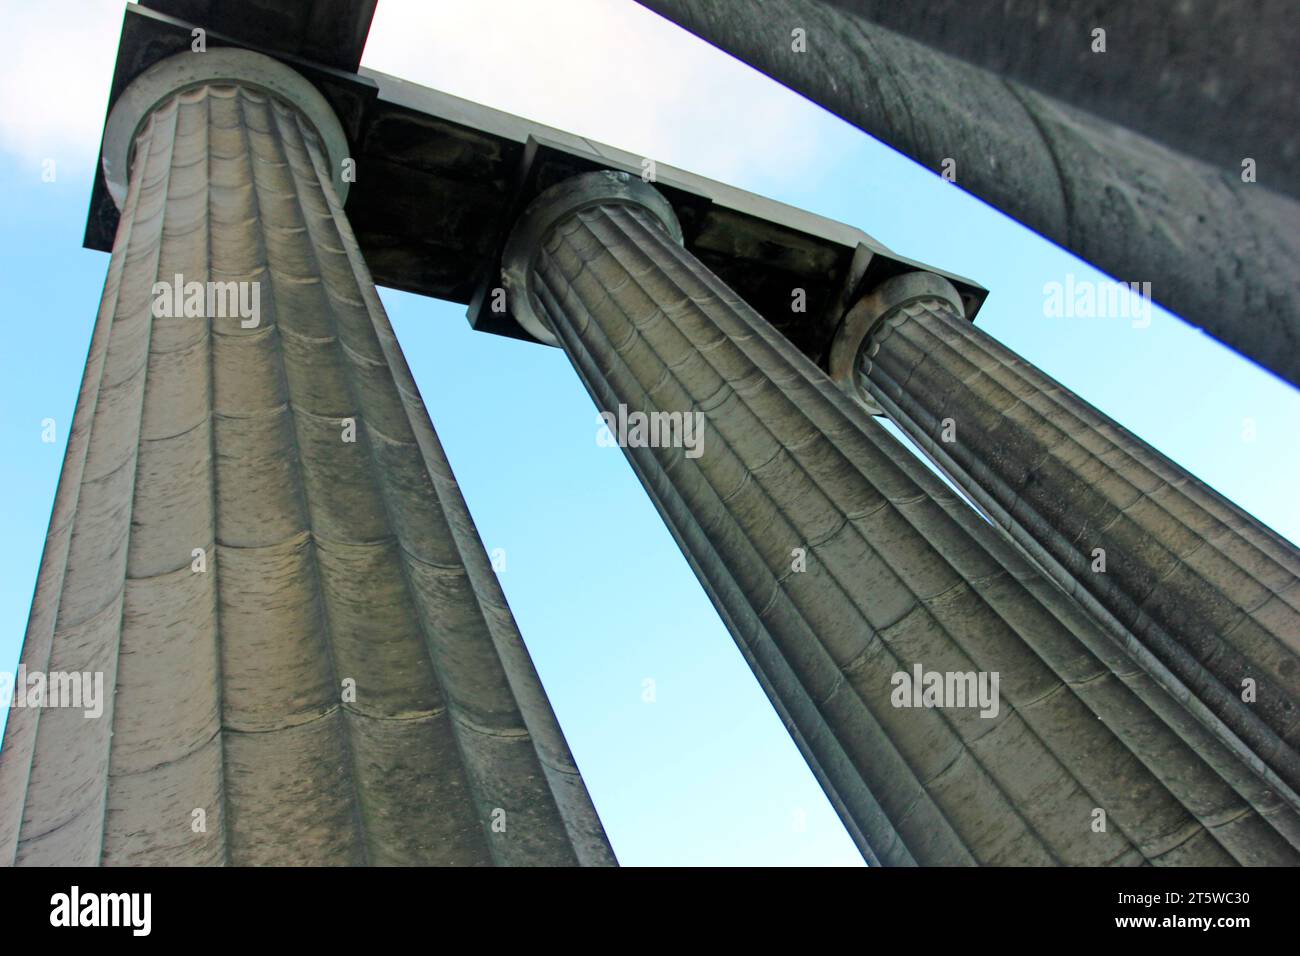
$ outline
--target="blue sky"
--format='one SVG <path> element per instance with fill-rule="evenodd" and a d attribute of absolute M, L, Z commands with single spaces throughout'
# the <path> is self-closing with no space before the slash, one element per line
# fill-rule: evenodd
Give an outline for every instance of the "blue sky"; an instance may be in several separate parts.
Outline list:
<path fill-rule="evenodd" d="M 992 290 L 978 324 L 1290 539 L 1300 539 L 1294 477 L 1300 473 L 1300 394 L 1158 308 L 1145 329 L 1124 318 L 1048 318 L 1044 313 L 1044 284 L 1101 278 L 1095 271 L 922 168 L 647 11 L 624 0 L 558 0 L 554 3 L 381 1 L 364 64 L 725 181 L 860 227 L 900 253 L 969 276 Z M 560 351 L 469 331 L 462 306 L 382 290 L 383 298 L 488 550 L 505 549 L 502 583 L 616 851 L 624 864 L 861 864 L 856 852 L 617 448 L 598 447 L 596 409 Z M 0 236 L 0 285 L 9 306 L 5 348 L 0 351 L 0 541 L 0 672 L 15 668 L 72 409 L 108 258 L 79 247 L 122 9 L 116 0 L 52 0 L 13 11 L 12 30 L 0 40 L 0 179 L 5 198 Z M 56 443 L 40 440 L 45 418 L 56 420 Z M 46 159 L 55 160 L 55 181 L 41 181 Z"/>

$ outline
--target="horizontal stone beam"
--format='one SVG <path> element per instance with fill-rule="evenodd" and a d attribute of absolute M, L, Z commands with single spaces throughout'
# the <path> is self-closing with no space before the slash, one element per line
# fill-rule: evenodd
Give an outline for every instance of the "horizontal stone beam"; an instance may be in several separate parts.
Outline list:
<path fill-rule="evenodd" d="M 1265 0 L 1246 6 L 1210 0 L 925 0 L 923 4 L 883 0 L 829 0 L 834 6 L 1143 134 L 1174 149 L 1229 171 L 1239 171 L 1244 157 L 1256 159 L 1261 181 L 1274 190 L 1300 196 L 1300 77 L 1295 69 L 1295 50 L 1300 48 L 1300 21 L 1290 0 Z M 1105 40 L 1105 50 L 1094 49 L 1099 38 Z"/>
<path fill-rule="evenodd" d="M 491 290 L 499 275 L 499 253 L 511 223 L 531 197 L 555 181 L 592 169 L 613 168 L 641 173 L 644 157 L 370 70 L 351 73 L 275 50 L 270 51 L 315 84 L 340 119 L 356 178 L 349 185 L 347 212 L 376 283 L 410 292 L 470 304 Z M 683 224 L 687 246 L 812 358 L 824 354 L 838 322 L 860 284 L 919 267 L 944 271 L 897 255 L 863 231 L 657 162 L 654 175 Z M 110 96 L 110 107 L 132 79 L 162 57 L 190 50 L 192 22 L 134 4 L 126 12 Z M 101 174 L 94 184 L 85 240 L 87 247 L 109 250 L 119 216 Z M 511 316 L 486 315 L 475 306 L 471 317 L 477 329 L 531 339 Z M 987 292 L 975 282 L 943 272 L 962 291 L 968 318 L 975 318 Z M 211 27 L 207 47 L 257 46 Z M 223 24 L 240 8 L 258 5 L 254 0 L 222 0 Z M 800 310 L 793 307 L 793 288 L 805 290 Z"/>
<path fill-rule="evenodd" d="M 343 71 L 354 72 L 358 69 L 378 0 L 140 0 L 141 5 L 174 18 L 205 27 L 235 39 L 245 45 L 303 59 Z"/>
<path fill-rule="evenodd" d="M 1259 182 L 1242 182 L 1242 168 L 1213 167 L 1081 110 L 917 42 L 821 0 L 640 0 L 643 4 L 776 79 L 937 173 L 951 162 L 956 184 L 1119 280 L 1151 283 L 1151 297 L 1167 308 L 1293 385 L 1300 382 L 1300 202 Z M 801 47 L 795 31 L 805 31 Z"/>

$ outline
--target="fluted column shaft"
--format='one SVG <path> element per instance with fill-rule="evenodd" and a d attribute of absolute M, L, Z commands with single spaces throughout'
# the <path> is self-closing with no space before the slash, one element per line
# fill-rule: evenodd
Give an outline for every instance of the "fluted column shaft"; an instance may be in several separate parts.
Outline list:
<path fill-rule="evenodd" d="M 626 446 L 626 453 L 772 701 L 867 857 L 886 863 L 1205 863 L 1296 862 L 1297 817 L 1158 686 L 1128 664 L 1080 608 L 1019 557 L 1015 550 L 680 245 L 671 209 L 651 188 L 620 174 L 594 173 L 555 186 L 534 201 L 515 228 L 503 264 L 513 312 L 552 330 L 602 411 L 700 413 L 705 423 L 700 448 Z M 992 718 L 970 708 L 907 708 L 892 705 L 893 676 L 921 664 L 926 671 L 1000 673 L 1002 709 Z M 1092 825 L 1100 808 L 1109 822 L 1102 831 Z"/>
<path fill-rule="evenodd" d="M 1224 737 L 1265 764 L 1287 788 L 1300 789 L 1300 551 L 1243 511 L 960 316 L 954 305 L 952 295 L 903 296 L 876 319 L 860 357 L 857 380 L 866 393 L 1064 587 L 1100 616 L 1162 680 L 1180 685 L 1180 692 Z M 888 302 L 888 294 L 875 293 L 870 308 L 875 312 Z"/>
<path fill-rule="evenodd" d="M 102 719 L 58 707 L 14 711 L 0 756 L 0 862 L 27 864 L 563 864 L 612 862 L 611 852 L 522 642 L 344 215 L 321 134 L 296 105 L 238 79 L 243 68 L 290 71 L 256 54 L 224 50 L 236 79 L 216 78 L 163 98 L 142 123 L 21 659 L 29 671 L 103 671 L 109 694 Z M 154 283 L 237 282 L 259 290 L 260 317 L 159 314 Z M 216 50 L 182 62 L 214 70 Z"/>

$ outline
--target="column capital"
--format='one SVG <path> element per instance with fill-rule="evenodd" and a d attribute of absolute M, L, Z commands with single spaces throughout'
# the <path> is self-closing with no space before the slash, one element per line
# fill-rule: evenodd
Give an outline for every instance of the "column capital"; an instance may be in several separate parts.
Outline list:
<path fill-rule="evenodd" d="M 611 205 L 629 205 L 642 207 L 652 214 L 676 243 L 682 244 L 683 236 L 679 220 L 667 199 L 650 184 L 623 171 L 599 170 L 573 176 L 544 190 L 529 204 L 513 227 L 502 254 L 502 278 L 512 313 L 521 326 L 541 342 L 559 346 L 558 342 L 548 323 L 534 306 L 534 295 L 529 283 L 535 273 L 533 265 L 547 235 L 558 222 L 589 207 Z"/>
<path fill-rule="evenodd" d="M 828 375 L 846 393 L 865 406 L 872 415 L 884 415 L 883 411 L 862 385 L 858 370 L 862 351 L 868 347 L 868 339 L 882 319 L 894 310 L 920 300 L 937 299 L 948 303 L 960 316 L 964 311 L 960 293 L 946 278 L 930 272 L 914 271 L 892 277 L 876 286 L 853 305 L 846 314 L 832 342 L 828 363 Z"/>
<path fill-rule="evenodd" d="M 202 52 L 186 51 L 157 62 L 133 80 L 114 103 L 106 125 L 101 159 L 108 190 L 120 211 L 125 200 L 135 139 L 148 118 L 168 97 L 185 90 L 207 84 L 231 83 L 268 93 L 295 106 L 313 126 L 323 142 L 332 167 L 334 186 L 341 203 L 346 200 L 348 184 L 342 178 L 342 162 L 349 154 L 348 140 L 333 110 L 322 94 L 305 78 L 287 66 L 266 55 L 234 47 L 220 47 Z"/>

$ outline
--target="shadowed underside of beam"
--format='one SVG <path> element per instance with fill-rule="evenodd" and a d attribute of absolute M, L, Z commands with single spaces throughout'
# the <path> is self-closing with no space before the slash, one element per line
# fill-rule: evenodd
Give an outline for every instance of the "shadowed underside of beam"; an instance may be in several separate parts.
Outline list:
<path fill-rule="evenodd" d="M 102 671 L 108 693 L 103 717 L 88 720 L 78 708 L 14 710 L 0 757 L 0 862 L 26 864 L 610 864 L 612 854 L 487 559 L 337 199 L 320 136 L 294 107 L 256 89 L 214 81 L 170 96 L 143 125 L 68 448 L 21 661 L 29 671 Z M 236 282 L 257 290 L 260 316 L 217 317 L 156 315 L 154 284 Z"/>

